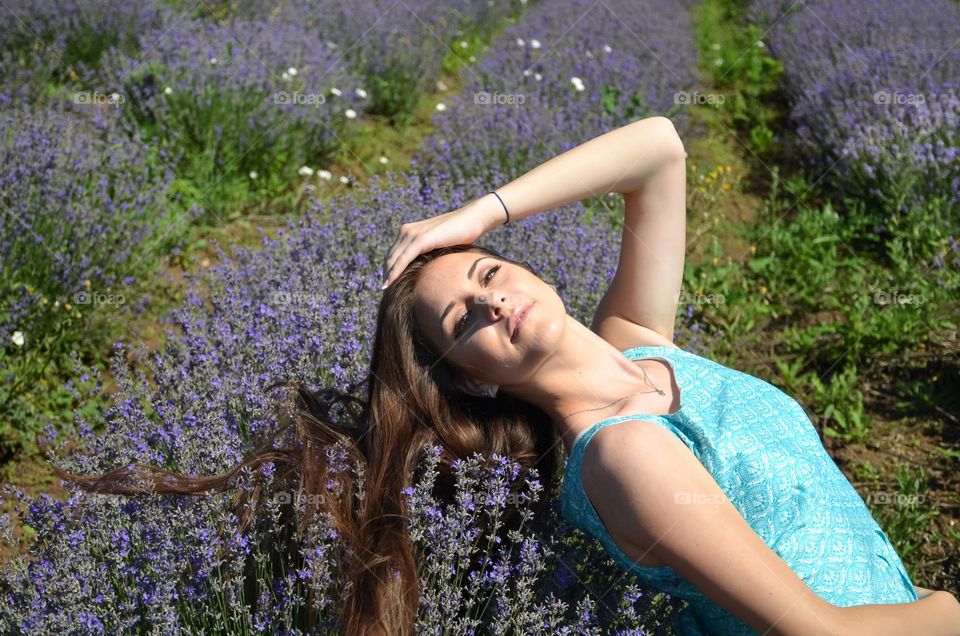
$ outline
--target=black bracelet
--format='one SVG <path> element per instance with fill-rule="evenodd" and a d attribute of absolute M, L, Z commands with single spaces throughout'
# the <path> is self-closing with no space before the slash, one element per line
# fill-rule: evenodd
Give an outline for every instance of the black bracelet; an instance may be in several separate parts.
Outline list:
<path fill-rule="evenodd" d="M 509 213 L 505 204 L 502 199 L 496 191 L 491 191 L 491 194 L 493 194 L 497 197 L 504 209 L 506 214 L 507 220 L 504 225 L 508 224 L 510 221 Z"/>

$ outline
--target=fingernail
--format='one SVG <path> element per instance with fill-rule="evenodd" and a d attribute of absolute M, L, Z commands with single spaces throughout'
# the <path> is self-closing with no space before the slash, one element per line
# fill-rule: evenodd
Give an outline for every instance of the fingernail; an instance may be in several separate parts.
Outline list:
<path fill-rule="evenodd" d="M 388 286 L 386 281 L 384 281 L 381 286 L 381 290 L 386 289 L 387 285 Z"/>

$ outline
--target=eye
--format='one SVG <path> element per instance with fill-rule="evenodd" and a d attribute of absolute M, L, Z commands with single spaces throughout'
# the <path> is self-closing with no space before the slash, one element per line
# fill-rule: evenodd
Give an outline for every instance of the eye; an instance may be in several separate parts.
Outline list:
<path fill-rule="evenodd" d="M 454 336 L 459 337 L 463 330 L 466 318 L 470 311 L 465 311 L 458 320 L 455 326 Z M 486 285 L 489 281 L 501 267 L 501 265 L 496 265 L 488 270 L 483 278 L 484 282 L 483 286 L 486 287 Z"/>

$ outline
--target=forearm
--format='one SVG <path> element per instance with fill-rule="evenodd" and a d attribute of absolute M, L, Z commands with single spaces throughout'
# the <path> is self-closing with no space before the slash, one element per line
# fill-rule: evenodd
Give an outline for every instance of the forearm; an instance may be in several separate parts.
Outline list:
<path fill-rule="evenodd" d="M 671 121 L 663 117 L 647 117 L 594 138 L 547 161 L 496 190 L 508 208 L 511 221 L 516 221 L 537 213 L 610 192 L 628 193 L 640 190 L 648 179 L 667 163 L 684 159 L 683 145 Z M 487 228 L 491 229 L 506 223 L 506 215 L 500 202 L 493 194 L 487 194 L 468 204 L 482 217 Z"/>
<path fill-rule="evenodd" d="M 917 601 L 909 603 L 868 605 L 840 608 L 842 628 L 841 634 L 848 635 L 861 634 L 875 636 L 910 634 L 936 636 L 960 636 L 960 605 L 952 595 L 946 592 L 938 591 Z"/>

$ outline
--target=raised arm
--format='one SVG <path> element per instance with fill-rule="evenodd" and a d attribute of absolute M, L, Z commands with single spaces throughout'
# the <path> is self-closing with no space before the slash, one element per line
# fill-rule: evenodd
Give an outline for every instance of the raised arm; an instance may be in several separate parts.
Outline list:
<path fill-rule="evenodd" d="M 623 538 L 670 566 L 723 608 L 760 633 L 790 635 L 861 634 L 874 636 L 904 634 L 956 635 L 960 629 L 960 607 L 949 593 L 937 593 L 912 603 L 839 608 L 821 598 L 753 531 L 709 474 L 684 444 L 668 431 L 649 421 L 632 420 L 600 430 L 588 448 L 582 479 L 590 480 L 596 508 L 611 534 Z"/>
<path fill-rule="evenodd" d="M 573 202 L 613 192 L 624 194 L 626 208 L 625 237 L 616 279 L 617 296 L 616 309 L 631 321 L 645 320 L 672 339 L 672 326 L 682 271 L 685 188 L 684 149 L 672 122 L 667 117 L 655 116 L 638 120 L 589 140 L 548 160 L 514 180 L 496 189 L 514 221 Z M 471 241 L 506 222 L 506 214 L 496 195 L 485 194 L 454 211 L 429 219 L 402 225 L 384 263 L 385 281 L 390 284 L 418 254 L 445 245 Z M 675 219 L 667 226 L 662 221 L 663 217 Z M 662 175 L 667 169 L 672 173 L 666 177 Z M 656 210 L 648 216 L 643 210 Z"/>

